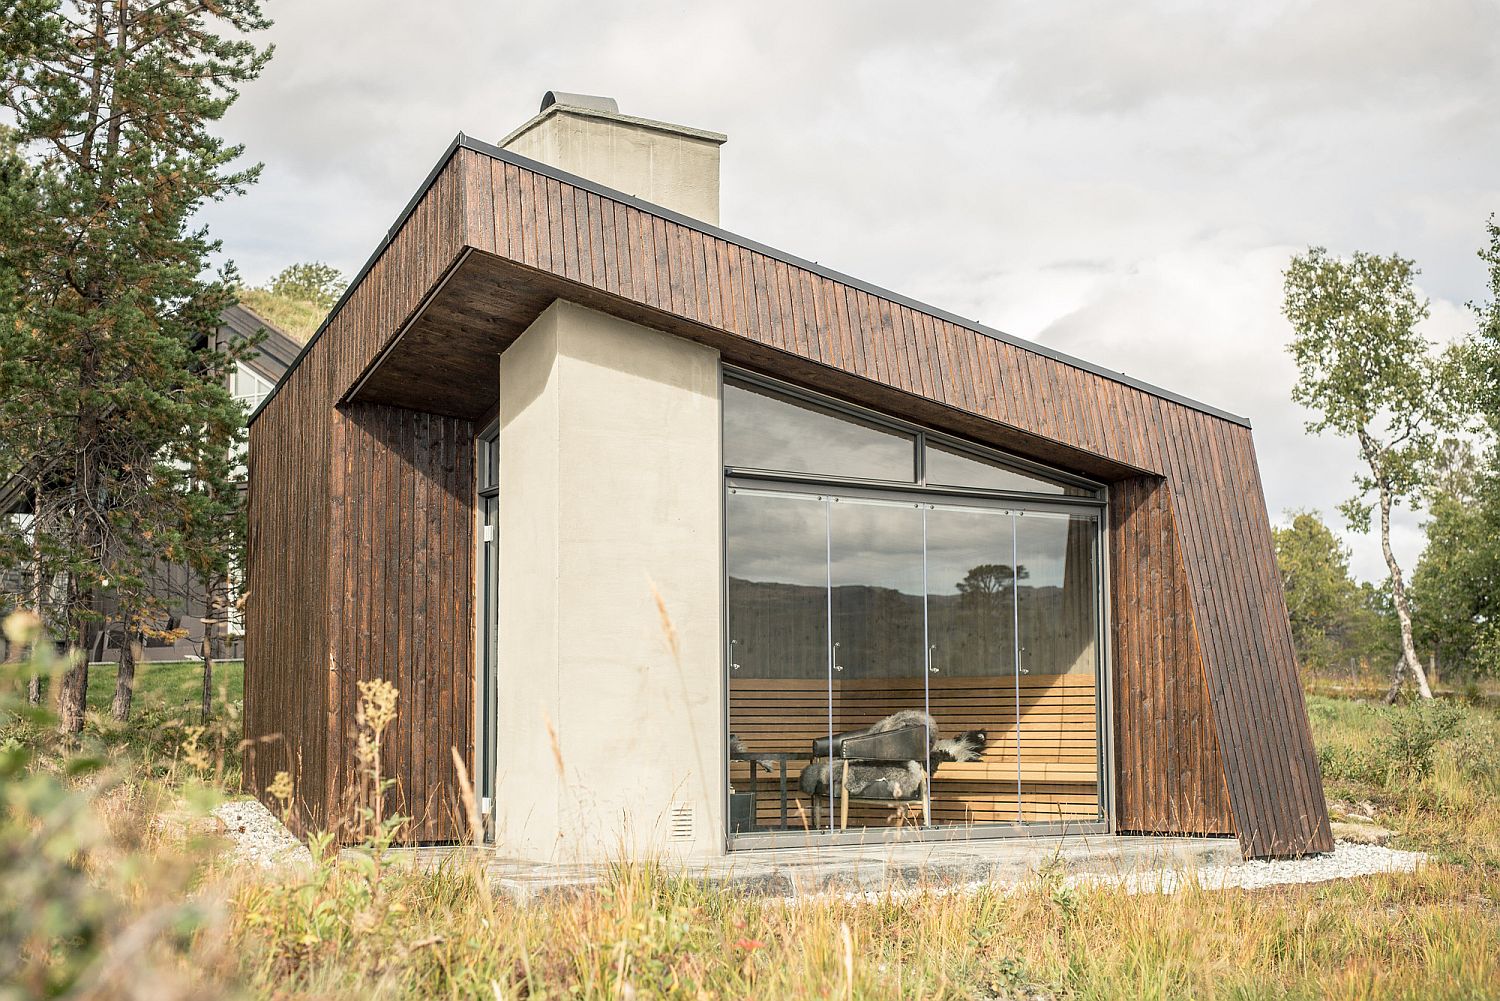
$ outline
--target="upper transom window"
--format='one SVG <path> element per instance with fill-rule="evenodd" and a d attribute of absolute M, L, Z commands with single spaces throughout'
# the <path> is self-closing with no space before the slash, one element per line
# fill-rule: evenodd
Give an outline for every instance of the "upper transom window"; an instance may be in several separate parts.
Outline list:
<path fill-rule="evenodd" d="M 925 482 L 930 485 L 961 487 L 1010 492 L 1020 492 L 1072 496 L 1094 496 L 1094 490 L 1068 482 L 1046 478 L 1028 469 L 1024 471 L 1006 464 L 975 456 L 928 441 L 925 452 Z"/>
<path fill-rule="evenodd" d="M 914 482 L 916 473 L 915 458 L 916 437 L 793 397 L 781 395 L 751 384 L 725 382 L 724 391 L 724 462 L 729 467 L 872 480 Z"/>
<path fill-rule="evenodd" d="M 724 384 L 723 417 L 724 464 L 731 469 L 922 486 L 945 489 L 1089 498 L 1101 496 L 1094 486 L 1066 475 L 1053 475 L 1024 461 L 1013 461 L 978 447 L 949 442 L 941 436 L 811 399 L 794 392 L 782 392 L 757 382 L 729 377 Z"/>

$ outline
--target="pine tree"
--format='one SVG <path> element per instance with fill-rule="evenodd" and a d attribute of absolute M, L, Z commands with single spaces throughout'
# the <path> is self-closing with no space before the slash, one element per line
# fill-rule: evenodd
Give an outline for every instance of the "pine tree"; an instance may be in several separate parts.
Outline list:
<path fill-rule="evenodd" d="M 237 98 L 237 86 L 256 77 L 272 53 L 248 39 L 269 25 L 254 0 L 19 0 L 7 5 L 0 26 L 0 104 L 14 117 L 14 139 L 28 170 L 16 208 L 0 222 L 0 251 L 15 282 L 15 316 L 0 329 L 0 399 L 22 394 L 27 402 L 7 408 L 0 426 L 5 467 L 28 479 L 37 516 L 27 540 L 38 590 L 52 591 L 53 603 L 42 601 L 51 633 L 73 652 L 58 698 L 63 729 L 77 733 L 83 724 L 89 649 L 100 628 L 99 598 L 109 588 L 149 594 L 145 582 L 164 559 L 195 564 L 207 549 L 234 546 L 233 531 L 204 530 L 203 525 L 233 526 L 233 516 L 206 516 L 203 507 L 229 497 L 224 459 L 243 437 L 243 414 L 224 386 L 226 374 L 248 347 L 218 353 L 206 336 L 235 297 L 232 265 L 209 273 L 208 260 L 220 247 L 193 218 L 205 202 L 235 195 L 255 180 L 259 167 L 235 167 L 243 150 L 208 131 Z M 154 609 L 132 608 L 143 619 Z"/>

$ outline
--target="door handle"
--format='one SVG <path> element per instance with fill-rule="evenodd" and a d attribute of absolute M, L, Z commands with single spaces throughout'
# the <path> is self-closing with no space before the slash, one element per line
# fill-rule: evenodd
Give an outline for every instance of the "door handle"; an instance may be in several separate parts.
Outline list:
<path fill-rule="evenodd" d="M 832 668 L 834 672 L 842 672 L 844 668 L 838 662 L 838 652 L 840 643 L 836 641 L 833 645 L 833 651 L 834 649 Z"/>
<path fill-rule="evenodd" d="M 929 656 L 928 660 L 929 664 L 929 672 L 933 674 L 939 673 L 939 669 L 936 664 L 936 660 L 935 653 L 937 649 L 936 645 L 929 646 Z"/>

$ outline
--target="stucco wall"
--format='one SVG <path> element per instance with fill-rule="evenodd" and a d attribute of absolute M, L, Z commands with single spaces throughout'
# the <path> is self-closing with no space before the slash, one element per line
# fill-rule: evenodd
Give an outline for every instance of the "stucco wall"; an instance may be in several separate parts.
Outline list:
<path fill-rule="evenodd" d="M 720 408 L 717 351 L 558 300 L 500 358 L 501 407 L 498 848 L 504 854 L 565 860 L 657 852 L 707 857 L 723 851 Z M 673 809 L 690 814 L 684 838 L 671 837 Z"/>
<path fill-rule="evenodd" d="M 557 105 L 539 115 L 505 140 L 506 149 L 717 226 L 719 222 L 721 135 L 620 116 L 575 112 Z"/>

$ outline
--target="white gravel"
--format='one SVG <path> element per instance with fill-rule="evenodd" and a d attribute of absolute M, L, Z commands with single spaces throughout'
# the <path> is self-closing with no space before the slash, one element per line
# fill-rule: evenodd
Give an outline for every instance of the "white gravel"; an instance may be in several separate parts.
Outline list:
<path fill-rule="evenodd" d="M 1205 889 L 1255 889 L 1280 885 L 1314 883 L 1382 873 L 1414 871 L 1428 859 L 1424 853 L 1402 851 L 1380 846 L 1337 842 L 1332 853 L 1293 860 L 1247 860 L 1224 865 L 1208 866 L 1196 870 L 1166 869 L 1118 875 L 1078 874 L 1064 878 L 1067 885 L 1102 885 L 1123 887 L 1129 892 L 1170 893 L 1193 882 Z"/>
<path fill-rule="evenodd" d="M 311 864 L 311 856 L 308 849 L 257 799 L 242 799 L 224 803 L 214 810 L 214 814 L 225 826 L 224 836 L 231 842 L 235 854 L 242 859 L 268 869 L 290 865 Z"/>
<path fill-rule="evenodd" d="M 1206 890 L 1259 889 L 1281 885 L 1314 883 L 1385 873 L 1413 872 L 1428 860 L 1424 853 L 1403 851 L 1377 846 L 1336 841 L 1334 852 L 1292 860 L 1250 860 L 1188 869 L 1164 867 L 1129 873 L 1078 873 L 1061 876 L 1063 887 L 1122 887 L 1129 893 L 1171 893 L 1194 884 Z M 938 887 L 908 887 L 882 890 L 818 893 L 797 896 L 767 898 L 768 905 L 798 906 L 821 900 L 874 903 L 924 896 L 969 895 L 995 886 L 989 880 Z M 1007 883 L 1006 889 L 1014 893 L 1029 884 L 1025 881 Z"/>

